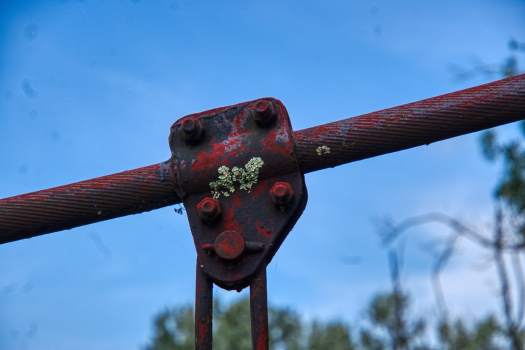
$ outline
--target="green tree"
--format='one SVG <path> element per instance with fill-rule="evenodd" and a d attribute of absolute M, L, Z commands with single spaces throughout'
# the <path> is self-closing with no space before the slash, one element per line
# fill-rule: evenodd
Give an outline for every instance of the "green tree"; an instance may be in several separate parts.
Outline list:
<path fill-rule="evenodd" d="M 289 309 L 281 309 L 269 308 L 269 327 L 270 345 L 271 349 L 275 349 L 298 350 L 302 349 L 302 335 L 304 328 L 298 315 Z"/>
<path fill-rule="evenodd" d="M 475 324 L 472 330 L 469 330 L 464 321 L 458 320 L 452 324 L 448 322 L 441 323 L 438 330 L 439 334 L 439 338 L 441 345 L 441 349 L 446 350 L 492 350 L 501 349 L 502 345 L 497 343 L 497 339 L 501 337 L 502 333 L 501 327 L 495 317 L 491 316 Z"/>
<path fill-rule="evenodd" d="M 309 336 L 307 350 L 353 350 L 355 347 L 351 339 L 351 335 L 348 327 L 346 327 L 343 323 L 337 322 L 332 322 L 325 325 L 319 322 L 314 321 L 311 327 Z"/>
<path fill-rule="evenodd" d="M 367 313 L 370 324 L 370 326 L 361 331 L 361 343 L 364 349 L 369 350 L 376 350 L 391 349 L 396 350 L 425 349 L 428 347 L 422 343 L 420 338 L 424 335 L 425 327 L 425 322 L 421 319 L 409 319 L 409 297 L 403 293 L 394 292 L 392 293 L 380 294 L 373 299 Z"/>
<path fill-rule="evenodd" d="M 194 326 L 194 313 L 192 307 L 182 307 L 176 308 L 166 309 L 154 318 L 154 334 L 151 343 L 146 346 L 144 350 L 194 350 L 195 346 L 194 337 L 195 339 Z"/>
<path fill-rule="evenodd" d="M 333 322 L 326 324 L 315 321 L 307 328 L 296 313 L 288 309 L 269 308 L 269 317 L 270 350 L 351 350 L 355 348 L 351 340 L 351 330 L 341 322 Z M 213 349 L 218 350 L 246 350 L 251 349 L 251 331 L 249 299 L 242 299 L 226 307 L 220 302 L 215 302 L 213 325 L 214 332 L 213 339 Z M 165 309 L 153 319 L 154 328 L 153 338 L 144 350 L 185 350 L 194 349 L 194 313 L 191 307 Z"/>
<path fill-rule="evenodd" d="M 251 349 L 251 331 L 250 312 L 249 299 L 242 299 L 226 308 L 219 303 L 215 303 L 213 325 L 214 330 L 213 341 L 213 348 L 219 350 L 242 350 Z"/>
<path fill-rule="evenodd" d="M 426 324 L 422 318 L 412 317 L 410 310 L 410 299 L 408 295 L 401 286 L 399 268 L 397 253 L 393 249 L 389 253 L 389 259 L 393 289 L 391 293 L 382 293 L 374 297 L 366 313 L 368 321 L 368 326 L 363 327 L 361 331 L 361 346 L 366 350 L 383 350 L 387 349 L 398 350 L 407 350 L 426 349 L 429 347 L 422 341 L 425 331 Z"/>

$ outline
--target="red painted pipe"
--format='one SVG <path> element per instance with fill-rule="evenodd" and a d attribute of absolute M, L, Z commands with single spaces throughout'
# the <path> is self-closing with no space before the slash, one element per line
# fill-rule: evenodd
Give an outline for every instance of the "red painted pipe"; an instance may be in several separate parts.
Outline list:
<path fill-rule="evenodd" d="M 7 198 L 0 200 L 0 243 L 4 243 L 62 230 L 132 214 L 148 211 L 181 202 L 174 190 L 169 168 L 169 162 L 164 162 L 146 167 L 44 190 Z"/>
<path fill-rule="evenodd" d="M 311 128 L 294 132 L 297 154 L 301 171 L 306 173 L 409 148 L 525 119 L 525 74 L 468 89 Z M 0 200 L 0 244 L 66 229 L 175 204 L 180 202 L 173 188 L 168 162 L 72 184 Z M 330 147 L 330 153 L 319 155 L 317 149 L 323 146 Z"/>
<path fill-rule="evenodd" d="M 525 73 L 518 76 L 408 104 L 379 111 L 294 132 L 299 163 L 302 172 L 306 173 L 380 155 L 410 148 L 501 125 L 525 119 Z M 330 153 L 319 156 L 316 149 L 323 144 L 330 148 Z"/>

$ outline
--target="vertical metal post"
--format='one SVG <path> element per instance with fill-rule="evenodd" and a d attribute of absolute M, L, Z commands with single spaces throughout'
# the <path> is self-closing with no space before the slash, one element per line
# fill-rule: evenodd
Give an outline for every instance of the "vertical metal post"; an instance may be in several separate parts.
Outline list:
<path fill-rule="evenodd" d="M 203 272 L 199 262 L 197 259 L 196 276 L 196 290 L 195 313 L 195 350 L 212 350 L 212 320 L 213 298 L 212 290 L 213 288 L 213 283 Z"/>
<path fill-rule="evenodd" d="M 250 286 L 250 302 L 251 322 L 252 344 L 252 350 L 269 350 L 268 310 L 267 305 L 267 292 L 266 269 L 266 263 L 264 262 L 259 272 L 252 280 Z"/>

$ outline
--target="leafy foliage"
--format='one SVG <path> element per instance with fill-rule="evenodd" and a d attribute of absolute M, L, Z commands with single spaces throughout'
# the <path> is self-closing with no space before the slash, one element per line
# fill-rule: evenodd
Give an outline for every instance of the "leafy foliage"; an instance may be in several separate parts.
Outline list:
<path fill-rule="evenodd" d="M 481 143 L 482 151 L 487 160 L 492 162 L 503 161 L 503 176 L 496 188 L 496 196 L 515 210 L 517 215 L 525 214 L 525 149 L 522 138 L 512 140 L 504 144 L 498 142 L 496 130 L 490 130 L 482 134 Z M 522 133 L 522 137 L 525 137 L 525 124 L 522 120 L 520 127 Z"/>
<path fill-rule="evenodd" d="M 350 328 L 339 322 L 332 322 L 325 325 L 315 320 L 310 328 L 304 324 L 296 313 L 288 309 L 269 308 L 269 317 L 270 350 L 351 350 L 355 348 L 351 340 Z M 214 331 L 213 348 L 217 350 L 247 350 L 251 348 L 251 335 L 249 299 L 242 299 L 227 307 L 216 301 L 214 308 L 214 316 L 213 325 Z M 154 331 L 153 340 L 143 349 L 148 350 L 185 350 L 194 349 L 194 318 L 193 307 L 166 309 L 154 318 Z"/>
<path fill-rule="evenodd" d="M 182 307 L 180 308 L 174 308 L 165 310 L 155 317 L 154 322 L 154 336 L 151 344 L 146 347 L 145 350 L 193 350 L 195 346 L 194 343 L 195 334 L 194 329 L 194 317 L 193 308 L 189 307 Z"/>
<path fill-rule="evenodd" d="M 425 328 L 425 324 L 424 320 L 420 318 L 410 319 L 410 314 L 409 310 L 410 302 L 408 295 L 404 294 L 400 290 L 390 293 L 377 295 L 372 301 L 367 313 L 370 324 L 370 326 L 361 331 L 361 343 L 364 349 L 369 350 L 375 350 L 392 349 L 396 350 L 407 349 L 427 349 L 427 345 L 422 345 L 421 339 L 424 334 Z"/>
<path fill-rule="evenodd" d="M 501 340 L 504 332 L 494 316 L 490 316 L 474 325 L 473 330 L 469 330 L 463 320 L 456 320 L 452 325 L 448 322 L 444 322 L 439 325 L 439 335 L 442 345 L 442 349 L 449 350 L 495 350 L 505 348 L 501 343 Z"/>

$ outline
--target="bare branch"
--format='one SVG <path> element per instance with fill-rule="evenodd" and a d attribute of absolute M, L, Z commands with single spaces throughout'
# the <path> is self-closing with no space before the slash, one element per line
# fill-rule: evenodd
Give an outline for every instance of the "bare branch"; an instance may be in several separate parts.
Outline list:
<path fill-rule="evenodd" d="M 438 309 L 441 315 L 442 319 L 446 320 L 448 317 L 448 310 L 443 292 L 440 278 L 442 271 L 448 262 L 449 259 L 454 251 L 456 242 L 459 237 L 460 236 L 456 234 L 452 234 L 447 241 L 443 250 L 439 255 L 435 258 L 432 270 L 432 284 L 434 295 Z"/>
<path fill-rule="evenodd" d="M 516 325 L 519 328 L 523 322 L 524 317 L 525 313 L 525 282 L 524 273 L 522 265 L 519 251 L 515 251 L 512 255 L 512 259 L 513 269 L 515 273 L 515 277 L 518 288 L 518 292 L 519 298 L 518 303 Z"/>
<path fill-rule="evenodd" d="M 503 306 L 507 329 L 507 333 L 510 339 L 514 350 L 523 350 L 522 347 L 518 327 L 512 313 L 512 298 L 510 285 L 506 266 L 503 254 L 503 213 L 500 205 L 496 210 L 496 225 L 494 251 L 494 256 L 501 285 L 500 294 L 503 301 Z"/>
<path fill-rule="evenodd" d="M 484 247 L 488 248 L 494 245 L 492 241 L 465 225 L 458 220 L 451 217 L 445 214 L 439 213 L 430 213 L 406 219 L 397 225 L 393 225 L 390 221 L 383 224 L 382 244 L 384 247 L 388 246 L 404 232 L 413 227 L 423 225 L 432 222 L 440 223 L 449 227 L 455 231 L 456 233 L 465 237 Z"/>

